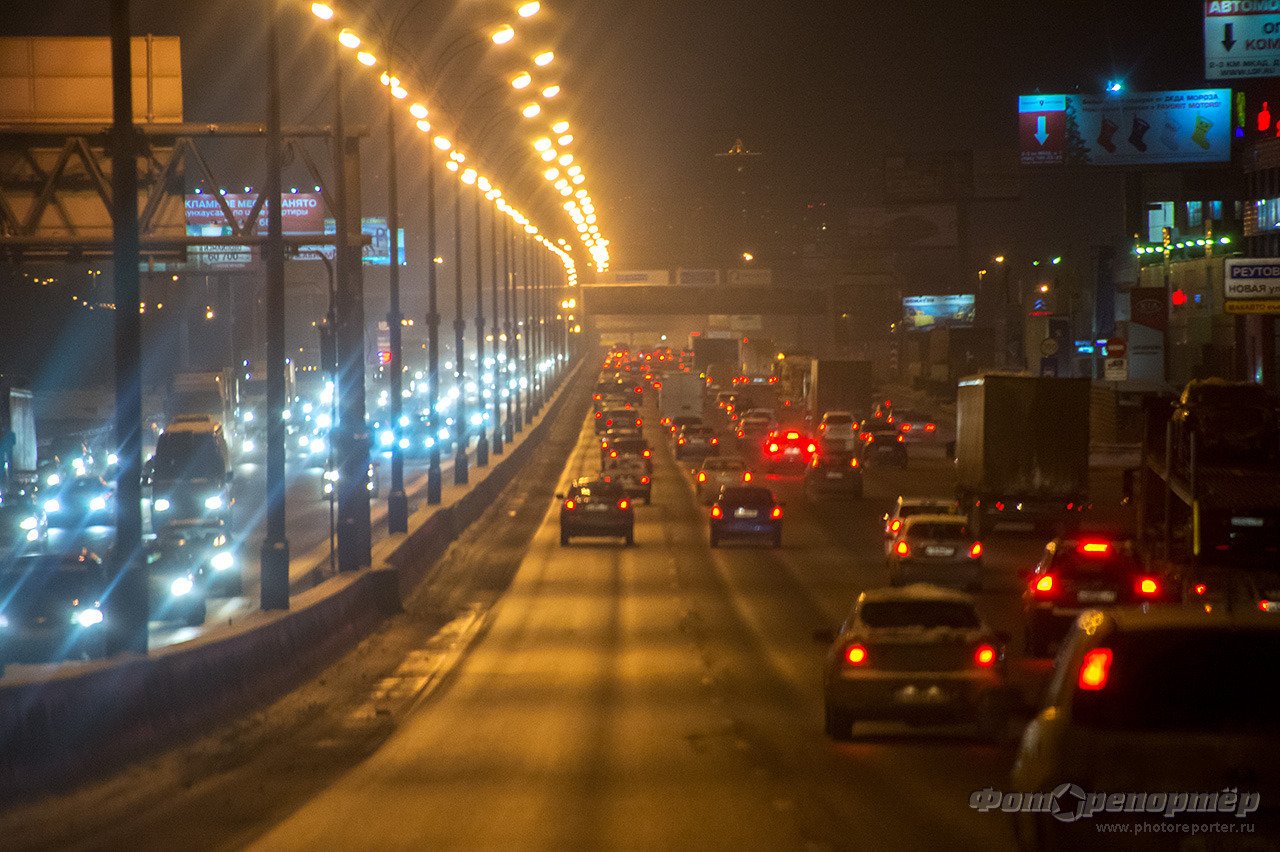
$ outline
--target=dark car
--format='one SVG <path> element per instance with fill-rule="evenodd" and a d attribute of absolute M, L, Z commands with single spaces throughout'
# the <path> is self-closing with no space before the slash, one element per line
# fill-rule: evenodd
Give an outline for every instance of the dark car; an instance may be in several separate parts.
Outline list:
<path fill-rule="evenodd" d="M 782 507 L 768 488 L 747 486 L 723 487 L 710 510 L 710 545 L 717 548 L 722 540 L 728 538 L 746 538 L 767 539 L 775 549 L 782 544 Z"/>
<path fill-rule="evenodd" d="M 620 484 L 628 497 L 643 500 L 646 506 L 652 504 L 652 476 L 643 459 L 635 456 L 622 456 L 615 459 L 610 459 L 603 467 L 600 478 L 605 482 Z"/>
<path fill-rule="evenodd" d="M 116 521 L 115 499 L 114 488 L 97 476 L 81 476 L 66 482 L 53 496 L 46 499 L 43 507 L 50 527 L 60 529 L 86 528 L 97 526 L 114 526 Z"/>
<path fill-rule="evenodd" d="M 896 427 L 883 421 L 869 420 L 863 422 L 860 440 L 862 445 L 861 454 L 864 463 L 873 465 L 885 463 L 905 469 L 908 464 L 908 456 L 904 437 Z"/>
<path fill-rule="evenodd" d="M 101 657 L 111 653 L 113 626 L 102 603 L 109 586 L 107 574 L 99 558 L 89 551 L 66 555 L 27 555 L 0 564 L 0 673 L 7 663 L 22 662 L 30 663 Z"/>
<path fill-rule="evenodd" d="M 630 499 L 620 483 L 589 477 L 583 477 L 573 482 L 567 493 L 555 495 L 562 501 L 560 512 L 560 542 L 562 546 L 569 544 L 572 537 L 581 536 L 622 537 L 627 546 L 634 545 L 634 510 Z"/>
<path fill-rule="evenodd" d="M 642 428 L 643 420 L 639 413 L 633 410 L 617 408 L 610 408 L 595 413 L 594 421 L 596 434 L 602 434 L 609 429 L 626 426 Z"/>
<path fill-rule="evenodd" d="M 43 551 L 47 542 L 47 526 L 45 514 L 33 496 L 15 493 L 0 498 L 0 559 L 10 558 L 14 556 Z"/>
<path fill-rule="evenodd" d="M 818 448 L 816 442 L 803 431 L 797 428 L 780 428 L 769 433 L 763 444 L 762 458 L 767 472 L 777 472 L 781 471 L 802 472 L 810 463 Z"/>
<path fill-rule="evenodd" d="M 608 465 L 610 461 L 614 461 L 631 457 L 641 460 L 647 473 L 652 474 L 653 468 L 652 450 L 648 440 L 637 434 L 619 435 L 607 433 L 601 444 L 601 464 L 602 468 Z"/>
<path fill-rule="evenodd" d="M 693 424 L 687 424 L 681 427 L 676 435 L 675 457 L 678 461 L 690 457 L 700 458 L 717 453 L 719 441 L 714 429 L 699 423 Z"/>
<path fill-rule="evenodd" d="M 1025 653 L 1030 656 L 1048 656 L 1067 633 L 1074 619 L 1085 610 L 1119 605 L 1172 602 L 1181 598 L 1181 590 L 1161 574 L 1148 570 L 1136 553 L 1132 542 L 1098 537 L 1057 538 L 1048 543 L 1038 564 L 1031 575 L 1023 597 Z"/>
<path fill-rule="evenodd" d="M 804 475 L 805 492 L 811 497 L 833 496 L 859 498 L 863 495 L 862 466 L 857 454 L 852 452 L 822 451 L 815 453 Z"/>
<path fill-rule="evenodd" d="M 177 622 L 190 626 L 197 626 L 205 622 L 210 578 L 209 567 L 209 539 L 189 536 L 180 531 L 171 530 L 164 532 L 148 544 L 146 551 L 150 596 L 151 621 Z"/>

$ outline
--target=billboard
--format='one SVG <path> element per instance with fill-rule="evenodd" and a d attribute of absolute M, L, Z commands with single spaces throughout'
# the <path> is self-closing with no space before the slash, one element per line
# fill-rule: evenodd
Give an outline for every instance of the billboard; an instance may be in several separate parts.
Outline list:
<path fill-rule="evenodd" d="M 671 278 L 669 270 L 623 270 L 606 272 L 597 274 L 595 283 L 601 285 L 650 285 L 667 286 L 671 284 Z"/>
<path fill-rule="evenodd" d="M 1018 100 L 1020 161 L 1025 165 L 1057 165 L 1065 163 L 1099 165 L 1139 165 L 1217 163 L 1230 160 L 1231 118 L 1231 93 L 1228 88 L 1097 95 L 1023 95 Z"/>
<path fill-rule="evenodd" d="M 679 286 L 719 286 L 721 274 L 719 269 L 697 269 L 677 268 L 676 273 L 676 279 Z"/>
<path fill-rule="evenodd" d="M 903 329 L 909 331 L 922 331 L 937 328 L 952 328 L 969 327 L 973 325 L 975 314 L 975 294 L 954 294 L 950 295 L 911 296 L 903 297 Z"/>
<path fill-rule="evenodd" d="M 232 227 L 227 218 L 227 209 L 240 228 L 246 224 L 258 199 L 257 193 L 194 193 L 183 196 L 187 236 L 232 236 Z M 281 206 L 283 234 L 317 234 L 326 232 L 323 205 L 319 193 L 283 193 Z M 205 245 L 188 249 L 188 266 L 195 269 L 216 270 L 242 269 L 255 264 L 257 253 L 251 246 Z M 265 203 L 258 214 L 255 234 L 266 235 L 268 228 Z"/>
<path fill-rule="evenodd" d="M 1280 258 L 1228 258 L 1225 263 L 1224 288 L 1224 310 L 1231 314 L 1280 314 Z"/>
<path fill-rule="evenodd" d="M 1204 10 L 1204 36 L 1205 80 L 1223 80 L 1249 78 L 1264 78 L 1280 76 L 1280 4 L 1272 0 L 1254 0 L 1250 2 L 1234 2 L 1230 0 L 1206 0 Z"/>
<path fill-rule="evenodd" d="M 361 221 L 361 233 L 370 240 L 361 247 L 362 266 L 390 267 L 390 229 L 385 217 L 363 217 Z M 331 260 L 336 258 L 336 245 L 301 245 L 297 260 L 317 260 L 317 254 L 322 254 Z M 398 228 L 398 260 L 400 266 L 406 266 L 405 241 L 405 233 L 403 228 Z M 325 218 L 323 233 L 331 236 L 336 235 L 336 221 L 331 218 Z"/>

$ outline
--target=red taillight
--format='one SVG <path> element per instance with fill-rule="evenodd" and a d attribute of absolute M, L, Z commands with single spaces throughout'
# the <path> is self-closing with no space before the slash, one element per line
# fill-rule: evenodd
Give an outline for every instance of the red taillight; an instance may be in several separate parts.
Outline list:
<path fill-rule="evenodd" d="M 787 432 L 785 437 L 789 440 L 796 440 L 800 438 L 799 432 Z"/>
<path fill-rule="evenodd" d="M 705 472 L 699 472 L 698 477 L 698 481 L 701 483 L 705 483 L 707 480 L 707 476 Z"/>
<path fill-rule="evenodd" d="M 1109 553 L 1111 546 L 1110 542 L 1083 542 L 1078 546 L 1079 551 L 1083 553 L 1098 556 L 1102 556 Z"/>
<path fill-rule="evenodd" d="M 612 427 L 613 423 L 613 419 L 611 418 L 605 421 L 605 425 L 608 427 Z"/>
<path fill-rule="evenodd" d="M 859 462 L 856 457 L 852 457 L 850 463 L 850 468 L 856 468 L 859 466 Z"/>
<path fill-rule="evenodd" d="M 686 443 L 686 439 L 682 437 L 681 437 L 677 440 L 678 445 L 682 445 Z"/>
<path fill-rule="evenodd" d="M 567 499 L 564 504 L 564 508 L 571 511 L 576 508 L 576 502 L 572 499 Z"/>
<path fill-rule="evenodd" d="M 593 395 L 593 400 L 595 401 L 599 401 L 602 399 L 602 395 L 599 393 L 597 393 Z"/>
<path fill-rule="evenodd" d="M 642 485 L 646 485 L 650 483 L 650 477 L 646 475 L 647 476 L 642 476 L 640 481 Z"/>
<path fill-rule="evenodd" d="M 719 505 L 712 505 L 710 514 L 713 519 L 719 519 L 723 517 L 723 511 Z"/>
<path fill-rule="evenodd" d="M 820 432 L 826 431 L 827 427 L 827 424 L 823 423 L 818 426 Z"/>
<path fill-rule="evenodd" d="M 634 389 L 635 394 L 640 394 L 643 392 L 641 387 L 637 385 Z"/>
<path fill-rule="evenodd" d="M 856 666 L 861 666 L 866 664 L 868 655 L 865 647 L 860 644 L 854 644 L 845 649 L 844 658 L 849 665 Z"/>
<path fill-rule="evenodd" d="M 905 557 L 910 555 L 910 548 L 907 542 L 903 540 L 899 540 L 894 547 L 894 551 L 897 555 Z"/>
<path fill-rule="evenodd" d="M 619 510 L 627 510 L 630 505 L 628 499 L 622 499 L 618 502 L 617 506 Z"/>
<path fill-rule="evenodd" d="M 635 423 L 636 427 L 641 427 L 643 422 L 641 418 L 636 418 Z"/>
<path fill-rule="evenodd" d="M 1053 592 L 1055 587 L 1055 581 L 1053 576 L 1049 574 L 1045 574 L 1034 581 L 1032 586 L 1033 592 L 1041 594 L 1049 594 Z"/>
<path fill-rule="evenodd" d="M 810 442 L 807 446 L 807 452 L 811 454 L 816 452 L 816 444 Z"/>
<path fill-rule="evenodd" d="M 905 439 L 903 435 L 898 435 L 897 438 L 897 442 L 900 443 L 904 443 Z"/>
<path fill-rule="evenodd" d="M 772 454 L 773 453 L 777 453 L 779 450 L 779 445 L 776 443 L 770 443 L 768 446 L 767 451 Z"/>
<path fill-rule="evenodd" d="M 594 416 L 595 416 L 595 419 L 601 419 L 603 415 L 602 416 L 602 412 L 596 412 Z"/>
<path fill-rule="evenodd" d="M 1106 686 L 1113 657 L 1111 649 L 1107 648 L 1095 648 L 1085 653 L 1080 668 L 1078 678 L 1078 686 L 1081 690 L 1092 691 L 1102 690 Z"/>
<path fill-rule="evenodd" d="M 770 517 L 773 519 L 780 519 L 782 516 L 782 510 L 781 506 L 775 505 L 772 510 Z"/>
<path fill-rule="evenodd" d="M 740 439 L 744 437 L 744 431 L 740 429 L 736 431 L 736 436 Z"/>
<path fill-rule="evenodd" d="M 862 432 L 859 436 L 862 441 L 869 443 L 872 441 L 872 437 L 871 433 L 867 432 Z"/>
<path fill-rule="evenodd" d="M 743 482 L 747 483 L 752 481 L 752 474 L 749 470 L 743 473 Z"/>
<path fill-rule="evenodd" d="M 711 446 L 712 445 L 718 445 L 718 438 L 716 437 L 712 437 L 710 441 Z"/>
<path fill-rule="evenodd" d="M 997 658 L 997 653 L 995 648 L 989 644 L 982 644 L 975 649 L 974 656 L 974 661 L 977 666 L 987 668 L 993 666 Z"/>
<path fill-rule="evenodd" d="M 969 553 L 970 558 L 979 558 L 983 551 L 982 543 L 975 541 L 970 548 Z"/>
<path fill-rule="evenodd" d="M 1154 577 L 1140 577 L 1135 584 L 1135 590 L 1138 595 L 1148 597 L 1158 595 L 1160 591 L 1160 584 Z"/>
<path fill-rule="evenodd" d="M 925 427 L 925 431 L 930 433 L 935 432 L 937 427 L 935 423 L 926 423 Z"/>
<path fill-rule="evenodd" d="M 895 519 L 890 523 L 889 530 L 891 533 L 896 534 L 900 529 L 902 525 L 901 519 Z"/>
<path fill-rule="evenodd" d="M 908 422 L 904 422 L 900 428 L 903 433 L 908 432 L 912 430 L 912 424 Z"/>
<path fill-rule="evenodd" d="M 642 454 L 643 458 L 647 458 L 646 459 L 651 457 L 651 451 L 646 449 L 647 450 L 644 450 Z"/>
<path fill-rule="evenodd" d="M 611 451 L 609 455 L 610 455 L 610 458 L 617 458 L 618 456 L 618 452 L 616 451 Z"/>
<path fill-rule="evenodd" d="M 1194 591 L 1196 595 L 1200 596 L 1204 596 L 1207 592 L 1207 585 L 1203 583 L 1199 583 L 1194 586 Z"/>

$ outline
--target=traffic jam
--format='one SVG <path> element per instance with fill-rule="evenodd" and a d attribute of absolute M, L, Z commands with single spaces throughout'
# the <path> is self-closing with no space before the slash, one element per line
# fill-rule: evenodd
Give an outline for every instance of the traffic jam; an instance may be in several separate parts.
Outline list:
<path fill-rule="evenodd" d="M 882 723 L 899 724 L 923 739 L 959 724 L 984 741 L 1015 748 L 1011 770 L 1013 790 L 1050 790 L 1063 783 L 1123 776 L 1136 761 L 1170 790 L 1249 778 L 1250 789 L 1279 795 L 1263 732 L 1275 731 L 1252 659 L 1273 661 L 1280 642 L 1280 585 L 1275 534 L 1280 515 L 1275 482 L 1257 485 L 1276 456 L 1257 449 L 1277 436 L 1274 403 L 1251 388 L 1213 380 L 1192 383 L 1179 397 L 1153 410 L 1139 466 L 1090 467 L 1087 381 L 994 372 L 961 381 L 954 406 L 896 405 L 863 364 L 778 356 L 778 367 L 802 361 L 807 378 L 797 385 L 783 368 L 714 382 L 717 373 L 695 339 L 688 350 L 614 345 L 601 365 L 588 422 L 601 443 L 599 473 L 577 478 L 559 500 L 560 545 L 601 536 L 644 549 L 636 524 L 653 499 L 654 479 L 672 460 L 703 518 L 709 547 L 757 547 L 802 553 L 807 543 L 787 527 L 793 508 L 837 518 L 870 517 L 876 527 L 857 534 L 878 544 L 842 557 L 886 580 L 855 591 L 842 624 L 814 627 L 823 663 L 824 733 L 834 744 L 852 741 Z M 1178 758 L 1181 743 L 1211 737 L 1226 746 L 1198 750 L 1194 767 Z M 1020 814 L 1019 837 L 1039 837 L 1045 814 Z M 1198 496 L 1190 506 L 1176 496 L 1189 477 Z M 1258 488 L 1248 499 L 1238 496 L 1241 477 Z M 1226 470 L 1244 461 L 1253 466 L 1252 478 Z"/>

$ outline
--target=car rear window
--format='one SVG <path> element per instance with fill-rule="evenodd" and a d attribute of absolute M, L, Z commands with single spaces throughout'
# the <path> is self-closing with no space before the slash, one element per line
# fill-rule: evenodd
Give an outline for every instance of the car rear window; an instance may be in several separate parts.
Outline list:
<path fill-rule="evenodd" d="M 576 487 L 576 496 L 587 499 L 594 498 L 605 498 L 618 497 L 623 495 L 622 486 L 616 483 L 598 481 Z"/>
<path fill-rule="evenodd" d="M 745 465 L 741 460 L 733 459 L 721 459 L 714 458 L 707 459 L 703 466 L 704 470 L 711 471 L 732 471 L 745 469 Z"/>
<path fill-rule="evenodd" d="M 1153 630 L 1119 636 L 1111 643 L 1112 660 L 1104 688 L 1096 691 L 1077 690 L 1073 700 L 1072 717 L 1078 724 L 1099 728 L 1144 731 L 1274 731 L 1277 719 L 1269 685 L 1272 674 L 1280 668 L 1280 631 L 1258 629 L 1226 628 L 1219 630 Z"/>
<path fill-rule="evenodd" d="M 907 534 L 914 538 L 923 539 L 967 539 L 971 537 L 966 523 L 925 522 L 913 524 L 907 529 Z"/>
<path fill-rule="evenodd" d="M 751 505 L 772 504 L 773 500 L 770 492 L 766 489 L 746 488 L 724 488 L 722 496 L 722 501 L 730 504 Z"/>
<path fill-rule="evenodd" d="M 842 426 L 851 424 L 853 422 L 853 418 L 849 415 L 829 415 L 824 418 L 824 422 L 829 426 L 836 425 Z"/>
<path fill-rule="evenodd" d="M 898 515 L 901 519 L 922 514 L 959 514 L 958 509 L 954 504 L 927 504 L 921 505 L 909 504 L 905 504 L 900 507 Z"/>
<path fill-rule="evenodd" d="M 871 628 L 900 628 L 917 627 L 925 629 L 941 628 L 964 629 L 974 629 L 981 625 L 973 605 L 959 601 L 920 600 L 916 601 L 876 601 L 864 603 L 861 609 L 860 616 L 862 622 Z"/>

